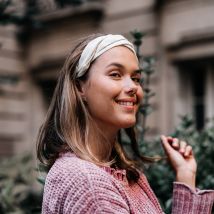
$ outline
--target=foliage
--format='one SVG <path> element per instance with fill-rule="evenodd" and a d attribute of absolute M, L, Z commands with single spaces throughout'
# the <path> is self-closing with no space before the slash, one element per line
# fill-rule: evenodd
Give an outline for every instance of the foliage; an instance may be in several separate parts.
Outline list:
<path fill-rule="evenodd" d="M 0 213 L 5 214 L 13 213 L 20 214 L 41 213 L 41 209 L 42 191 L 40 190 L 36 190 L 33 186 L 35 183 L 35 179 L 34 174 L 35 170 L 33 167 L 32 155 L 24 155 L 5 159 L 0 162 Z"/>
<path fill-rule="evenodd" d="M 26 43 L 28 41 L 30 34 L 32 31 L 32 29 L 38 29 L 47 28 L 48 26 L 42 22 L 37 18 L 37 14 L 38 15 L 42 13 L 40 6 L 41 2 L 37 0 L 26 0 L 28 1 L 21 0 L 17 5 L 17 1 L 13 0 L 0 0 L 0 25 L 6 25 L 11 24 L 15 25 L 19 27 L 16 34 L 17 35 L 17 39 L 22 43 Z M 77 7 L 90 0 L 54 0 L 56 5 L 57 9 L 60 9 L 69 6 Z M 23 8 L 17 7 L 21 4 Z M 46 9 L 50 10 L 52 9 L 48 8 Z"/>
<path fill-rule="evenodd" d="M 20 10 L 16 10 L 15 6 L 15 2 L 12 0 L 1 0 L 0 3 L 0 24 L 5 25 L 10 24 L 14 24 L 20 26 L 25 26 L 30 24 L 36 26 L 37 21 L 33 19 L 33 16 L 38 13 L 38 9 L 36 5 L 36 1 L 35 0 L 31 0 L 26 2 L 26 9 L 21 12 Z"/>
<path fill-rule="evenodd" d="M 16 3 L 14 0 L 0 0 L 0 24 L 4 25 L 9 24 L 14 24 L 20 26 L 32 25 L 34 27 L 38 27 L 36 26 L 42 24 L 35 20 L 34 16 L 40 13 L 39 6 L 39 1 L 37 0 L 30 0 L 26 1 L 22 0 L 20 4 L 25 4 L 25 10 L 21 14 L 19 8 L 17 11 L 14 7 Z M 62 8 L 68 6 L 78 6 L 82 4 L 88 0 L 55 0 L 56 5 L 60 8 Z M 12 10 L 10 9 L 13 8 Z"/>
<path fill-rule="evenodd" d="M 151 75 L 154 74 L 154 61 L 155 63 L 154 57 L 144 57 L 141 55 L 140 48 L 142 44 L 143 37 L 146 35 L 141 32 L 136 30 L 131 33 L 134 39 L 134 41 L 133 42 L 136 48 L 137 58 L 138 56 L 139 61 L 139 65 L 142 71 L 142 78 L 141 82 L 143 89 L 144 93 L 144 97 L 143 102 L 140 107 L 139 111 L 142 115 L 138 115 L 138 119 L 137 128 L 139 133 L 140 139 L 140 143 L 141 141 L 143 146 L 144 142 L 144 136 L 149 129 L 149 128 L 146 124 L 147 117 L 153 112 L 152 105 L 151 107 L 150 101 L 151 99 L 155 94 L 151 89 L 150 85 Z"/>
<path fill-rule="evenodd" d="M 172 135 L 174 137 L 187 141 L 193 148 L 196 159 L 198 164 L 197 175 L 197 187 L 200 189 L 213 189 L 214 185 L 214 175 L 213 177 L 214 167 L 213 163 L 214 161 L 214 123 L 210 124 L 207 124 L 207 126 L 204 130 L 200 132 L 195 128 L 195 124 L 193 119 L 189 116 L 181 116 L 181 122 Z M 169 165 L 166 160 L 161 160 L 163 161 L 154 164 L 149 167 L 146 173 L 152 187 L 158 197 L 160 202 L 166 213 L 170 213 L 172 199 L 172 184 L 175 178 L 173 171 Z M 144 147 L 144 151 L 148 154 L 152 150 L 154 155 L 154 152 L 163 154 L 163 152 L 159 142 L 157 141 L 150 142 L 150 144 Z"/>
<path fill-rule="evenodd" d="M 204 129 L 205 130 L 199 131 L 196 129 L 194 120 L 190 116 L 184 115 L 186 116 L 181 116 L 181 120 L 180 124 L 176 127 L 174 133 L 171 134 L 171 136 L 187 141 L 193 148 L 196 159 L 198 163 L 197 176 L 197 187 L 201 189 L 213 189 L 214 185 L 214 175 L 213 177 L 214 167 L 213 163 L 214 161 L 214 120 L 211 120 Z M 150 156 L 156 156 L 157 154 L 164 157 L 164 153 L 161 145 L 159 137 L 155 138 L 149 141 L 145 139 L 145 135 L 148 129 L 147 124 L 147 118 L 152 111 L 152 107 L 150 103 L 150 98 L 156 94 L 151 90 L 150 81 L 151 76 L 154 72 L 154 61 L 153 57 L 145 58 L 140 54 L 140 48 L 144 34 L 138 31 L 132 32 L 134 39 L 134 43 L 136 46 L 137 53 L 144 76 L 144 80 L 142 86 L 144 90 L 144 100 L 141 106 L 140 111 L 142 118 L 139 120 L 138 127 L 143 127 L 137 129 L 140 133 L 139 138 L 139 148 L 141 152 Z M 175 180 L 175 176 L 170 166 L 167 162 L 167 158 L 162 158 L 162 160 L 147 167 L 146 173 L 149 181 L 159 200 L 162 206 L 166 213 L 170 213 L 172 200 L 172 193 L 173 181 Z M 143 66 L 141 65 L 143 60 Z"/>
<path fill-rule="evenodd" d="M 214 170 L 214 164 L 213 166 L 214 160 L 214 121 L 212 120 L 211 120 L 207 123 L 207 127 L 205 128 L 201 131 L 200 132 L 196 130 L 194 120 L 188 116 L 184 116 L 183 118 L 182 116 L 182 123 L 177 127 L 175 131 L 174 136 L 185 140 L 193 146 L 194 153 L 198 163 L 198 175 L 197 179 L 198 187 L 200 188 L 204 188 L 208 189 L 214 187 L 214 178 L 213 174 Z"/>

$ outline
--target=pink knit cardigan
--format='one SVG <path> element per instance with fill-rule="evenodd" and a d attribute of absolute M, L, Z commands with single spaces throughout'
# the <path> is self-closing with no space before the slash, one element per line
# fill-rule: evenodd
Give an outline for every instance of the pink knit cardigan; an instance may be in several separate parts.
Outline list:
<path fill-rule="evenodd" d="M 126 179 L 125 170 L 118 170 L 108 167 L 99 167 L 90 162 L 80 159 L 71 153 L 67 153 L 58 158 L 57 160 L 50 170 L 47 176 L 44 190 L 42 210 L 42 214 L 99 214 L 103 213 L 124 214 L 132 213 L 133 214 L 142 214 L 146 213 L 151 214 L 158 214 L 163 213 L 162 209 L 145 176 L 142 174 L 137 184 L 129 185 Z M 192 190 L 187 186 L 181 183 L 175 182 L 173 192 L 173 201 L 172 214 L 206 214 L 211 213 L 212 206 L 214 199 L 214 190 L 199 190 L 196 192 Z"/>

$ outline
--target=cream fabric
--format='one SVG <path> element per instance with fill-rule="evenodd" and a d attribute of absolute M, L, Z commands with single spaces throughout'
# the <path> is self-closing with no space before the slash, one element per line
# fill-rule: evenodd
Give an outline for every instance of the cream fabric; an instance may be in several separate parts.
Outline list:
<path fill-rule="evenodd" d="M 78 64 L 76 68 L 76 76 L 77 78 L 83 76 L 87 70 L 90 66 L 90 65 L 95 59 L 108 50 L 114 47 L 119 46 L 125 46 L 128 48 L 136 55 L 133 44 L 129 42 L 126 38 L 121 35 L 117 35 L 107 34 L 109 35 L 100 36 L 89 42 L 83 51 L 79 60 Z"/>

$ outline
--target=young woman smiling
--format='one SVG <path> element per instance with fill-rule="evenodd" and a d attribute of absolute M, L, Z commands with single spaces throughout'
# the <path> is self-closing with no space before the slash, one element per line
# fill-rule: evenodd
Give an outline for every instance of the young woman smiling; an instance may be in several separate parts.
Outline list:
<path fill-rule="evenodd" d="M 48 214 L 65 213 L 63 214 L 78 213 L 145 213 L 154 214 L 163 213 L 156 197 L 150 187 L 145 176 L 139 167 L 139 163 L 135 160 L 148 161 L 148 158 L 141 156 L 138 151 L 134 131 L 137 110 L 143 97 L 143 93 L 140 83 L 141 75 L 135 51 L 133 45 L 121 35 L 112 35 L 92 35 L 79 42 L 68 57 L 61 71 L 52 101 L 45 121 L 39 133 L 37 153 L 39 160 L 50 168 L 46 180 L 44 191 L 42 213 Z M 196 164 L 191 147 L 186 142 L 166 136 L 161 136 L 162 144 L 176 174 L 176 180 L 174 184 L 172 213 L 176 214 L 181 213 L 189 214 L 210 213 L 214 199 L 214 192 L 210 190 L 199 190 L 195 188 Z M 134 161 L 126 154 L 121 145 L 120 134 L 121 129 L 125 130 L 130 139 L 135 159 Z"/>

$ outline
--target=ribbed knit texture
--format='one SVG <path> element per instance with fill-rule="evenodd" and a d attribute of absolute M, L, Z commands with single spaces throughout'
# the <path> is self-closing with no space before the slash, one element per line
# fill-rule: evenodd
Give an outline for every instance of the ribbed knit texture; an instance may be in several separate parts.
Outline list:
<path fill-rule="evenodd" d="M 176 182 L 174 183 L 173 196 L 173 206 L 172 213 L 175 214 L 202 214 L 207 214 L 212 212 L 212 207 L 214 199 L 214 191 L 212 190 L 198 190 L 197 188 L 196 192 L 192 191 L 188 186 L 181 184 L 183 183 Z"/>
<path fill-rule="evenodd" d="M 92 163 L 78 158 L 73 154 L 67 153 L 62 155 L 62 157 L 58 158 L 50 170 L 47 176 L 44 191 L 42 211 L 43 214 L 97 214 L 103 213 L 126 214 L 130 213 L 135 214 L 139 213 L 140 214 L 158 214 L 163 213 L 156 197 L 151 189 L 145 176 L 142 174 L 138 182 L 130 186 L 126 178 L 126 170 L 118 170 L 108 167 L 99 167 Z M 176 182 L 174 183 L 173 198 L 173 203 L 172 214 L 206 214 L 211 213 L 211 209 L 214 199 L 214 191 L 208 190 L 193 192 L 187 185 Z"/>

